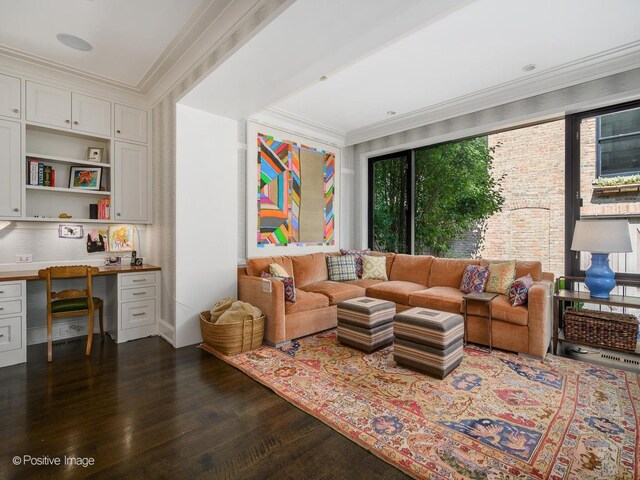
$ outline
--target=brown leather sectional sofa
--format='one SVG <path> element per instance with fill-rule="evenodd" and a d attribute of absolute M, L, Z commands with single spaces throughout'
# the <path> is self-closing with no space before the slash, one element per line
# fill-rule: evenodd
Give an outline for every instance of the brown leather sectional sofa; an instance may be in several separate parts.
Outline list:
<path fill-rule="evenodd" d="M 265 340 L 270 344 L 279 346 L 294 339 L 337 326 L 336 304 L 342 301 L 364 295 L 395 302 L 398 312 L 415 306 L 462 314 L 462 299 L 464 294 L 459 289 L 466 265 L 487 265 L 488 260 L 454 259 L 372 252 L 372 255 L 385 255 L 388 280 L 358 280 L 339 282 L 329 280 L 325 253 L 320 253 L 297 256 L 274 256 L 248 259 L 246 266 L 238 269 L 238 298 L 259 307 L 266 315 Z M 545 357 L 551 338 L 551 301 L 553 274 L 544 272 L 539 261 L 517 261 L 516 266 L 516 278 L 530 273 L 535 283 L 529 292 L 528 305 L 512 307 L 505 295 L 500 295 L 493 300 L 492 342 L 494 347 L 539 357 Z M 470 303 L 468 310 L 468 338 L 470 342 L 488 345 L 488 322 L 486 305 Z M 297 295 L 296 303 L 285 301 L 282 282 L 261 279 L 261 272 L 268 272 L 270 263 L 278 263 L 294 277 Z"/>

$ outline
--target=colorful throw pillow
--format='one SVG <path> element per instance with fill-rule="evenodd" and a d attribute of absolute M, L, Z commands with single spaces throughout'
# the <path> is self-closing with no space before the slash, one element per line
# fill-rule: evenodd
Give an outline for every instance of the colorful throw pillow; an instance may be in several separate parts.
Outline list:
<path fill-rule="evenodd" d="M 517 306 L 526 305 L 528 298 L 528 292 L 534 282 L 530 274 L 525 275 L 527 276 L 520 277 L 513 282 L 509 289 L 509 301 L 512 306 Z"/>
<path fill-rule="evenodd" d="M 465 269 L 460 287 L 460 290 L 465 293 L 483 293 L 489 274 L 489 270 L 488 266 L 472 265 L 468 265 Z"/>
<path fill-rule="evenodd" d="M 271 275 L 275 277 L 291 277 L 291 275 L 280 265 L 276 263 L 272 263 L 270 264 L 269 265 L 269 270 Z"/>
<path fill-rule="evenodd" d="M 357 279 L 356 270 L 356 264 L 355 257 L 350 255 L 344 256 L 331 255 L 327 257 L 327 266 L 330 280 L 335 281 L 344 281 Z"/>
<path fill-rule="evenodd" d="M 486 292 L 496 293 L 506 295 L 508 295 L 509 289 L 515 278 L 515 261 L 510 261 L 506 262 L 494 263 L 489 264 L 489 275 L 485 289 Z"/>
<path fill-rule="evenodd" d="M 277 281 L 281 281 L 283 283 L 284 291 L 284 296 L 285 300 L 295 303 L 296 301 L 296 291 L 293 278 L 289 276 L 283 277 L 274 276 L 266 272 L 262 272 L 261 277 Z"/>
<path fill-rule="evenodd" d="M 363 266 L 363 272 L 362 279 L 388 280 L 386 272 L 386 256 L 362 256 Z"/>
<path fill-rule="evenodd" d="M 356 265 L 356 274 L 358 278 L 362 278 L 363 270 L 362 256 L 369 256 L 371 253 L 370 249 L 359 250 L 355 249 L 349 250 L 341 249 L 340 251 L 343 256 L 347 255 L 351 255 L 355 257 Z"/>

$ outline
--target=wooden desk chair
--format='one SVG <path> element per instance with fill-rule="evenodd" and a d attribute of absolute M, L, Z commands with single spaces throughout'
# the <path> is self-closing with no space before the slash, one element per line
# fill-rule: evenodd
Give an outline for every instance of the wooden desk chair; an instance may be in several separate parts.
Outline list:
<path fill-rule="evenodd" d="M 88 315 L 89 322 L 86 355 L 90 356 L 94 325 L 94 310 L 99 310 L 100 333 L 104 336 L 103 315 L 103 301 L 99 298 L 92 296 L 92 276 L 99 271 L 97 267 L 81 266 L 60 266 L 39 270 L 38 275 L 46 280 L 47 298 L 47 330 L 48 352 L 48 361 L 52 362 L 52 323 L 54 318 Z M 52 291 L 52 279 L 81 278 L 86 277 L 86 290 L 80 290 L 70 289 L 57 292 Z"/>

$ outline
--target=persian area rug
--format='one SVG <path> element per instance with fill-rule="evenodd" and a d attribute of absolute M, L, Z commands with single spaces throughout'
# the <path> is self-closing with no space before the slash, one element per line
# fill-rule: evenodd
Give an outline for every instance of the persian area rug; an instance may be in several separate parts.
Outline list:
<path fill-rule="evenodd" d="M 339 344 L 333 330 L 301 339 L 285 349 L 266 347 L 230 357 L 210 351 L 271 389 L 282 397 L 399 469 L 416 478 L 527 479 L 639 479 L 640 375 L 601 367 L 549 355 L 544 362 L 523 358 L 513 354 L 471 347 L 465 348 L 462 364 L 443 381 L 396 366 L 391 346 L 369 355 Z"/>

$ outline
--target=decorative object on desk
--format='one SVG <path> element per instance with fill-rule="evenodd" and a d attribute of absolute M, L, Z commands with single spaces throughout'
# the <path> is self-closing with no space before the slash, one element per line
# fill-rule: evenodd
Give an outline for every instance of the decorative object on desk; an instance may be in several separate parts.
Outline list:
<path fill-rule="evenodd" d="M 136 250 L 133 250 L 131 256 L 130 266 L 143 266 L 143 259 L 139 257 L 137 257 L 137 253 Z"/>
<path fill-rule="evenodd" d="M 98 219 L 98 204 L 91 204 L 89 205 L 90 209 L 89 208 L 90 213 L 89 218 L 92 219 Z"/>
<path fill-rule="evenodd" d="M 129 252 L 134 250 L 134 225 L 110 225 L 108 232 L 108 248 L 110 252 Z"/>
<path fill-rule="evenodd" d="M 107 267 L 120 266 L 121 264 L 121 257 L 117 256 L 113 256 L 109 257 L 105 257 L 105 266 Z"/>
<path fill-rule="evenodd" d="M 89 161 L 98 162 L 98 163 L 102 161 L 103 152 L 104 148 L 94 147 L 89 147 L 88 149 L 87 160 Z"/>
<path fill-rule="evenodd" d="M 87 235 L 87 252 L 89 253 L 102 252 L 106 251 L 106 243 L 107 235 L 106 230 L 90 230 Z"/>
<path fill-rule="evenodd" d="M 74 225 L 60 224 L 59 227 L 59 233 L 58 231 L 59 238 L 76 239 L 83 238 L 83 225 Z"/>
<path fill-rule="evenodd" d="M 574 308 L 567 308 L 564 313 L 564 331 L 565 339 L 605 347 L 611 347 L 624 350 L 635 351 L 637 342 L 638 328 L 638 320 L 634 315 Z"/>
<path fill-rule="evenodd" d="M 58 218 L 64 219 L 68 219 L 72 218 L 72 216 L 68 214 L 63 212 L 58 215 Z M 48 218 L 43 216 L 42 218 Z M 38 217 L 37 215 L 36 217 Z"/>
<path fill-rule="evenodd" d="M 102 171 L 102 167 L 72 166 L 70 167 L 69 186 L 70 189 L 92 190 L 99 191 L 100 189 Z"/>
<path fill-rule="evenodd" d="M 619 253 L 632 252 L 628 220 L 580 220 L 576 221 L 571 250 L 591 253 L 591 265 L 586 271 L 585 284 L 592 297 L 606 299 L 610 298 L 610 293 L 616 285 L 614 274 L 609 265 L 608 253 Z"/>

